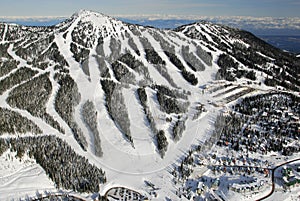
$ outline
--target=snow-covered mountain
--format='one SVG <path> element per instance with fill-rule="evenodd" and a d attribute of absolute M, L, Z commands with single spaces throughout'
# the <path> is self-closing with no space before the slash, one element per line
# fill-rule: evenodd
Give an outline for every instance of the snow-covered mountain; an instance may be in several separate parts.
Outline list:
<path fill-rule="evenodd" d="M 60 163 L 68 163 L 69 158 L 62 159 L 51 156 L 47 157 L 48 163 L 38 162 L 46 171 L 58 186 L 79 191 L 97 191 L 96 184 L 107 181 L 128 181 L 126 174 L 136 178 L 132 181 L 143 180 L 136 175 L 147 175 L 161 170 L 178 159 L 190 146 L 208 138 L 214 119 L 221 108 L 240 97 L 259 90 L 272 90 L 276 86 L 286 90 L 299 91 L 300 60 L 296 56 L 279 50 L 267 44 L 248 32 L 210 23 L 204 21 L 180 27 L 174 30 L 163 30 L 125 23 L 105 15 L 89 11 L 80 11 L 64 22 L 52 27 L 27 27 L 11 24 L 0 23 L 0 114 L 1 154 L 11 146 L 18 152 L 33 154 L 38 159 L 37 150 L 29 146 L 43 147 L 43 153 L 51 150 L 60 155 L 66 153 L 77 154 L 78 159 L 74 156 L 74 166 L 65 166 Z M 82 179 L 77 179 L 75 186 L 71 178 L 69 183 L 60 179 L 65 172 L 57 173 L 62 169 L 68 172 L 76 171 L 76 162 L 86 169 L 91 169 L 98 177 L 91 183 L 86 173 L 79 174 Z M 221 94 L 214 94 L 220 82 L 232 89 Z M 55 168 L 57 176 L 50 170 L 49 163 L 56 164 Z M 87 165 L 82 165 L 80 156 L 87 158 Z M 18 142 L 25 148 L 20 149 Z M 98 169 L 104 169 L 105 173 Z"/>

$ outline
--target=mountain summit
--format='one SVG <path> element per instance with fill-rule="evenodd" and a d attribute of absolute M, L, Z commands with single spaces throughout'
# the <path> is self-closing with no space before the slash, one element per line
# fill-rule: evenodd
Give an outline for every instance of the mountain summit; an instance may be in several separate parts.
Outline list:
<path fill-rule="evenodd" d="M 50 150 L 63 154 L 65 150 L 72 155 L 75 163 L 75 155 L 88 157 L 89 169 L 102 178 L 86 184 L 83 177 L 81 184 L 63 181 L 51 173 L 54 181 L 67 189 L 80 188 L 84 191 L 82 186 L 94 186 L 87 190 L 94 191 L 98 183 L 103 183 L 106 179 L 103 172 L 95 169 L 91 164 L 101 167 L 111 175 L 114 171 L 133 175 L 158 171 L 172 163 L 193 144 L 206 139 L 213 121 L 219 112 L 241 97 L 269 90 L 299 91 L 300 58 L 271 46 L 248 32 L 206 22 L 200 22 L 179 27 L 174 30 L 164 30 L 125 23 L 105 15 L 83 10 L 56 26 L 48 27 L 27 27 L 0 23 L 0 133 L 5 142 L 0 142 L 6 145 L 18 135 L 15 144 L 22 141 L 26 154 L 33 142 L 39 147 L 44 147 L 43 143 L 50 145 L 42 149 L 46 152 Z M 58 161 L 50 156 L 46 159 L 53 164 L 67 163 L 67 158 Z M 64 172 L 80 173 L 67 166 L 61 166 L 68 169 Z M 44 159 L 38 158 L 36 162 L 41 163 Z M 48 167 L 41 165 L 48 171 Z M 81 158 L 76 161 L 85 161 Z"/>

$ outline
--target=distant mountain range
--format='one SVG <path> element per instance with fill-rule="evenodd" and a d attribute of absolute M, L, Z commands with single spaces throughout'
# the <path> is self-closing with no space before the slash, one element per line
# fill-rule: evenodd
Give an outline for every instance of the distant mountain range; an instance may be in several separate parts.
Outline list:
<path fill-rule="evenodd" d="M 279 35 L 275 36 L 265 35 L 259 35 L 259 37 L 267 42 L 272 45 L 286 51 L 293 52 L 297 54 L 300 54 L 300 36 L 291 36 Z"/>
<path fill-rule="evenodd" d="M 201 20 L 205 20 L 211 22 L 219 24 L 227 25 L 233 27 L 239 28 L 253 33 L 257 36 L 274 46 L 284 50 L 296 53 L 300 53 L 300 19 L 296 18 L 265 18 L 243 17 L 221 17 L 217 18 L 211 17 L 202 17 Z M 164 29 L 167 28 L 172 29 L 177 27 L 181 25 L 193 23 L 198 20 L 188 19 L 158 19 L 151 17 L 140 19 L 137 17 L 125 18 L 119 18 L 124 21 L 136 24 L 140 24 L 146 26 L 151 26 Z"/>
<path fill-rule="evenodd" d="M 233 16 L 224 17 L 218 16 L 214 17 L 202 16 L 163 16 L 157 15 L 159 16 L 118 16 L 119 19 L 133 23 L 152 26 L 159 28 L 168 28 L 172 29 L 177 27 L 181 25 L 192 23 L 196 21 L 206 21 L 218 24 L 221 24 L 237 28 L 246 30 L 260 35 L 264 34 L 267 35 L 300 35 L 300 25 L 299 27 L 300 18 L 284 18 L 262 17 Z"/>
<path fill-rule="evenodd" d="M 139 24 L 145 26 L 151 26 L 164 29 L 173 29 L 179 26 L 192 23 L 202 20 L 208 21 L 214 23 L 221 24 L 249 31 L 253 33 L 271 44 L 281 49 L 297 53 L 300 53 L 300 43 L 299 39 L 300 35 L 300 18 L 283 18 L 261 17 L 241 17 L 243 16 L 224 17 L 191 16 L 159 15 L 139 16 L 125 15 L 115 16 L 122 21 L 134 24 Z M 0 21 L 5 22 L 9 22 L 27 26 L 51 26 L 57 24 L 68 18 L 66 17 L 0 17 Z"/>
<path fill-rule="evenodd" d="M 214 23 L 226 25 L 242 29 L 253 32 L 260 35 L 300 35 L 300 18 L 294 17 L 293 18 L 287 17 L 260 17 L 238 16 L 218 16 L 214 17 L 206 16 L 187 16 L 165 15 L 115 15 L 116 18 L 129 23 L 145 25 L 152 26 L 158 28 L 167 28 L 172 29 L 177 27 L 181 25 L 187 24 L 202 20 L 207 21 Z M 51 17 L 53 16 L 45 17 L 0 17 L 0 22 L 15 22 L 22 25 L 37 26 L 45 26 L 54 25 L 68 18 L 63 16 L 57 17 Z"/>

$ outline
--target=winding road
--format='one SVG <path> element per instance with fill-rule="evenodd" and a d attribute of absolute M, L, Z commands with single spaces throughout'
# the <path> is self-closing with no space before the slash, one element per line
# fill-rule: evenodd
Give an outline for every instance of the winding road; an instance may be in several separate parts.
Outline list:
<path fill-rule="evenodd" d="M 287 161 L 278 165 L 272 169 L 272 188 L 269 194 L 257 200 L 258 201 L 264 200 L 269 197 L 274 193 L 275 189 L 275 173 L 278 168 L 293 162 L 298 161 L 300 160 L 300 158 L 296 158 L 298 159 L 292 159 L 294 160 Z"/>

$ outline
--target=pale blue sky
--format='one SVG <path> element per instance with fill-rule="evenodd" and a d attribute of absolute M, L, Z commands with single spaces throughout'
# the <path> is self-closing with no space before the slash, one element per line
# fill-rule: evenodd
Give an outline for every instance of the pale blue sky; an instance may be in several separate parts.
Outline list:
<path fill-rule="evenodd" d="M 106 1 L 98 0 L 0 0 L 0 16 L 69 16 L 81 9 L 84 9 L 96 11 L 109 15 L 126 14 L 132 14 L 136 15 L 143 14 L 164 14 L 187 15 L 218 16 L 260 16 L 283 17 L 300 17 L 300 0 L 126 0 L 104 0 Z"/>

